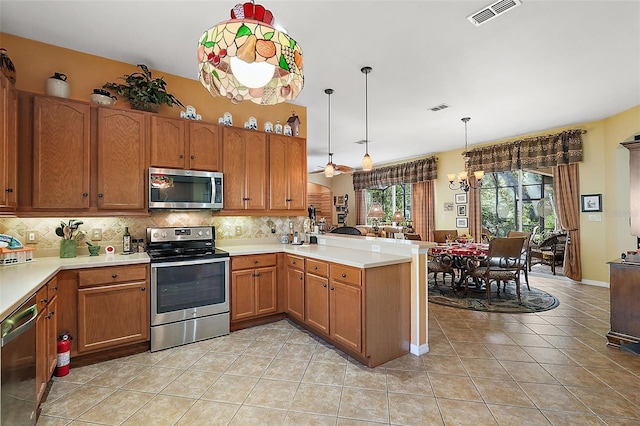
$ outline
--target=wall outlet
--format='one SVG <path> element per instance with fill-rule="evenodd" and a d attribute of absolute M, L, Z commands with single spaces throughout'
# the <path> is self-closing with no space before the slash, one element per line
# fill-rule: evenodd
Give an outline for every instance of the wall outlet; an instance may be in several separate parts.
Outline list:
<path fill-rule="evenodd" d="M 33 243 L 37 242 L 38 238 L 38 234 L 37 231 L 32 230 L 28 230 L 30 231 L 27 231 L 27 243 Z"/>
<path fill-rule="evenodd" d="M 95 228 L 91 229 L 91 240 L 94 241 L 101 241 L 102 239 L 102 229 L 98 228 Z"/>
<path fill-rule="evenodd" d="M 237 236 L 241 236 L 242 234 L 242 226 L 236 226 L 235 229 L 235 235 Z"/>
<path fill-rule="evenodd" d="M 591 222 L 601 222 L 602 220 L 602 218 L 600 214 L 591 214 L 588 216 L 588 220 Z"/>
<path fill-rule="evenodd" d="M 379 254 L 380 250 L 380 245 L 375 245 L 375 244 L 371 246 L 371 250 L 374 252 L 378 252 Z"/>
<path fill-rule="evenodd" d="M 322 245 L 326 245 L 326 239 L 322 238 L 318 238 L 318 244 Z"/>

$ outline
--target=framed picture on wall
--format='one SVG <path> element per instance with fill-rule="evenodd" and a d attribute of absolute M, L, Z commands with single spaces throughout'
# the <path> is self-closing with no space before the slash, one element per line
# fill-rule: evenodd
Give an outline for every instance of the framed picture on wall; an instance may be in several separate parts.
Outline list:
<path fill-rule="evenodd" d="M 455 194 L 455 203 L 458 204 L 466 204 L 467 202 L 467 193 L 457 193 L 459 194 Z"/>
<path fill-rule="evenodd" d="M 457 217 L 456 220 L 456 227 L 459 228 L 468 228 L 468 218 L 466 217 Z"/>
<path fill-rule="evenodd" d="M 467 216 L 467 208 L 466 204 L 462 205 L 457 205 L 457 216 Z"/>
<path fill-rule="evenodd" d="M 602 212 L 602 194 L 591 194 L 587 195 L 581 195 L 581 200 L 582 212 Z"/>

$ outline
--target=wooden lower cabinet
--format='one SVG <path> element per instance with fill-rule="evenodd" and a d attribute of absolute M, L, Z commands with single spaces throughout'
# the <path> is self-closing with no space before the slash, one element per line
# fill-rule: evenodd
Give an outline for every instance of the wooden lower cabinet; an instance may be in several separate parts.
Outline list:
<path fill-rule="evenodd" d="M 244 256 L 234 257 L 232 261 L 231 274 L 231 322 L 245 320 L 277 312 L 277 254 L 265 254 L 267 255 Z"/>
<path fill-rule="evenodd" d="M 362 333 L 361 324 L 362 322 L 361 289 L 358 287 L 332 280 L 329 288 L 330 302 L 330 316 L 329 320 L 330 326 L 330 336 L 338 342 L 358 352 L 362 351 Z"/>
<path fill-rule="evenodd" d="M 53 373 L 57 362 L 57 317 L 56 313 L 58 297 L 57 296 L 57 281 L 55 277 L 46 284 L 40 288 L 36 294 L 36 301 L 38 308 L 38 315 L 36 319 L 36 387 L 37 397 L 36 401 L 39 403 L 45 391 L 47 384 Z"/>
<path fill-rule="evenodd" d="M 150 328 L 150 317 L 149 280 L 148 265 L 135 265 L 131 266 L 95 268 L 78 272 L 78 290 L 77 299 L 78 307 L 77 336 L 79 353 L 105 349 L 149 340 Z"/>
<path fill-rule="evenodd" d="M 618 348 L 624 344 L 635 344 L 640 343 L 640 266 L 618 262 L 610 262 L 610 322 L 611 328 L 607 334 L 608 346 Z"/>
<path fill-rule="evenodd" d="M 305 322 L 309 325 L 328 335 L 329 333 L 329 287 L 327 277 L 322 277 L 307 273 L 305 287 Z"/>
<path fill-rule="evenodd" d="M 286 254 L 287 271 L 286 284 L 286 308 L 287 314 L 301 321 L 303 321 L 305 317 L 305 276 L 304 271 L 305 259 L 301 257 Z"/>

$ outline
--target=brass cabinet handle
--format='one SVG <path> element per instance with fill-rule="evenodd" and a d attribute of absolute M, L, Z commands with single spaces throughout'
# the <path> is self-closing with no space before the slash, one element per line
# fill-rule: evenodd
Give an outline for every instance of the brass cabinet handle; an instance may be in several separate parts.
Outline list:
<path fill-rule="evenodd" d="M 314 270 L 317 270 L 319 268 L 316 266 L 314 266 Z"/>
<path fill-rule="evenodd" d="M 48 303 L 48 299 L 47 298 L 43 298 L 42 300 L 41 298 L 41 303 L 46 303 L 44 304 Z"/>
<path fill-rule="evenodd" d="M 195 157 L 194 155 L 190 155 L 192 156 L 190 157 L 192 160 L 196 158 Z"/>
<path fill-rule="evenodd" d="M 299 277 L 299 280 L 303 280 L 303 276 L 301 274 Z"/>

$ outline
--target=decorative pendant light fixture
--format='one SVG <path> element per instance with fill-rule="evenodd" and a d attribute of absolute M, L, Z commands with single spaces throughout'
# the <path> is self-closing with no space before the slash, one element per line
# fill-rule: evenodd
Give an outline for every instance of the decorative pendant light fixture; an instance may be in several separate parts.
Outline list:
<path fill-rule="evenodd" d="M 365 151 L 365 155 L 362 161 L 362 171 L 372 171 L 372 160 L 368 152 L 368 144 L 369 140 L 368 135 L 368 75 L 372 70 L 371 66 L 366 66 L 361 68 L 361 72 L 365 75 Z"/>
<path fill-rule="evenodd" d="M 468 155 L 467 142 L 467 124 L 470 120 L 470 117 L 465 117 L 460 120 L 464 122 L 465 130 L 465 148 L 462 154 L 464 161 L 464 171 L 457 174 L 458 184 L 454 186 L 454 182 L 456 179 L 456 174 L 448 174 L 449 186 L 451 190 L 462 190 L 467 192 L 471 189 L 477 189 L 481 187 L 482 179 L 484 176 L 484 171 L 475 171 L 474 175 L 477 181 L 477 186 L 473 186 L 468 179 L 470 155 Z"/>
<path fill-rule="evenodd" d="M 243 4 L 238 4 L 231 9 L 231 19 L 220 23 L 206 31 L 200 38 L 198 48 L 199 80 L 212 96 L 225 96 L 234 103 L 249 100 L 257 104 L 270 105 L 294 100 L 303 88 L 304 82 L 302 50 L 295 40 L 285 33 L 273 28 L 273 14 L 262 6 L 251 1 Z"/>
<path fill-rule="evenodd" d="M 329 178 L 334 177 L 335 167 L 332 161 L 332 157 L 333 153 L 331 151 L 331 94 L 333 94 L 334 90 L 329 88 L 323 91 L 328 95 L 328 162 L 324 169 L 324 173 L 325 177 Z"/>

